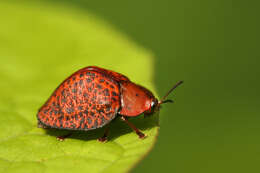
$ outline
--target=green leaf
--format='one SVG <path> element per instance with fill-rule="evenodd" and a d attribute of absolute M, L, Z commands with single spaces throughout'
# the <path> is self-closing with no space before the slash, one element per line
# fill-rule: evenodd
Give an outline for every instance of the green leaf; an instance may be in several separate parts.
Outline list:
<path fill-rule="evenodd" d="M 133 81 L 141 84 L 154 91 L 152 84 L 152 73 L 153 61 L 152 54 L 135 43 L 102 20 L 98 19 L 93 15 L 79 10 L 58 5 L 53 6 L 46 4 L 9 3 L 0 1 L 0 18 L 1 22 L 0 33 L 0 58 L 1 62 L 0 75 L 1 80 L 0 87 L 0 172 L 75 172 L 126 172 L 147 154 L 155 142 L 158 131 L 158 114 L 145 119 L 141 116 L 130 120 L 145 133 L 149 136 L 141 141 L 126 124 L 118 120 L 112 123 L 110 137 L 108 143 L 100 143 L 96 139 L 102 135 L 104 129 L 99 129 L 87 132 L 76 132 L 69 138 L 62 142 L 56 140 L 56 136 L 68 133 L 67 131 L 53 130 L 46 130 L 37 128 L 36 114 L 38 109 L 47 99 L 53 91 L 64 78 L 80 68 L 91 65 L 95 65 L 114 70 L 125 74 Z"/>

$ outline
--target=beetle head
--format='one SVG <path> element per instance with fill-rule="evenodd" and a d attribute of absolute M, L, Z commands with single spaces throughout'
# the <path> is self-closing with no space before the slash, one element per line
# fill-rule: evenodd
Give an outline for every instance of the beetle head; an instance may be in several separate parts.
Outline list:
<path fill-rule="evenodd" d="M 145 111 L 144 112 L 144 116 L 146 117 L 151 115 L 155 112 L 158 112 L 161 107 L 161 104 L 168 103 L 173 103 L 173 100 L 167 99 L 166 99 L 169 94 L 177 87 L 184 82 L 182 81 L 180 81 L 172 87 L 159 102 L 156 98 L 152 98 L 150 102 L 150 108 Z"/>

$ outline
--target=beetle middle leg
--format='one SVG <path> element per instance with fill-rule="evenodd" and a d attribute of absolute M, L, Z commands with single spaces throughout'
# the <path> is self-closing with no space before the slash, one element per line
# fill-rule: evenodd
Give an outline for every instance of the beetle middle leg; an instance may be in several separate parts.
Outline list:
<path fill-rule="evenodd" d="M 127 124 L 132 130 L 136 132 L 136 134 L 140 137 L 138 138 L 142 139 L 146 137 L 146 135 L 140 131 L 136 126 L 135 128 L 135 125 L 128 121 L 126 117 L 122 116 L 121 115 L 121 120 L 123 120 L 126 124 L 127 122 Z"/>
<path fill-rule="evenodd" d="M 106 127 L 105 132 L 104 130 L 104 135 L 102 137 L 98 138 L 98 141 L 101 142 L 106 142 L 107 140 L 107 139 L 109 132 L 109 127 Z"/>

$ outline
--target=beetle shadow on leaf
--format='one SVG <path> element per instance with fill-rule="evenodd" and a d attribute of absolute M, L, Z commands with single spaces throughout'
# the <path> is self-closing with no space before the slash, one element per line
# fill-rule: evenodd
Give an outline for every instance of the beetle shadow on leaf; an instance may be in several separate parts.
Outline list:
<path fill-rule="evenodd" d="M 61 136 L 65 136 L 69 134 L 71 134 L 70 136 L 65 139 L 75 139 L 88 141 L 89 140 L 96 140 L 104 135 L 105 128 L 109 127 L 109 131 L 108 140 L 113 140 L 125 134 L 130 133 L 134 133 L 132 129 L 124 122 L 120 120 L 119 115 L 118 117 L 108 124 L 101 128 L 96 129 L 87 131 L 66 130 L 60 129 L 51 129 L 53 128 L 44 129 L 48 135 L 56 137 Z M 130 118 L 129 117 L 129 121 L 135 125 L 136 127 L 142 131 L 158 126 L 158 116 L 157 114 L 149 117 L 144 118 L 143 114 L 142 116 L 141 116 Z"/>
<path fill-rule="evenodd" d="M 103 134 L 103 130 L 104 128 L 97 129 L 88 131 L 82 131 L 72 130 L 56 129 L 48 128 L 50 129 L 45 129 L 47 135 L 53 136 L 56 137 L 64 136 L 69 135 L 65 140 L 70 139 L 87 140 L 85 141 L 91 140 L 95 140 L 102 136 Z"/>

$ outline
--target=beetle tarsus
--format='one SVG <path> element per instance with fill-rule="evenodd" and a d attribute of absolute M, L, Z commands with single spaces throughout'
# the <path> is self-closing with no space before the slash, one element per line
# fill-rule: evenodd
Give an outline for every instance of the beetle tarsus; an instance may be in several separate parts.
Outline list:
<path fill-rule="evenodd" d="M 72 133 L 67 134 L 62 136 L 57 136 L 56 139 L 60 141 L 63 141 L 68 137 L 72 135 Z"/>
<path fill-rule="evenodd" d="M 106 136 L 104 137 L 105 136 L 98 138 L 98 141 L 103 143 L 107 142 L 107 137 Z"/>
<path fill-rule="evenodd" d="M 148 136 L 140 131 L 135 133 L 139 136 L 140 139 L 143 139 L 147 137 Z"/>
<path fill-rule="evenodd" d="M 98 141 L 103 143 L 106 142 L 107 142 L 108 134 L 109 132 L 109 128 L 107 127 L 104 132 L 104 135 L 102 137 L 98 138 Z"/>

